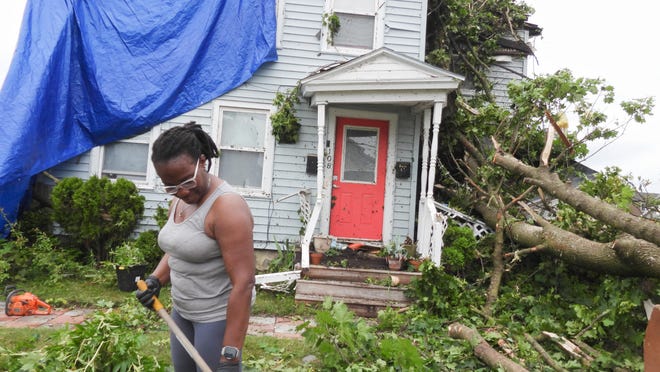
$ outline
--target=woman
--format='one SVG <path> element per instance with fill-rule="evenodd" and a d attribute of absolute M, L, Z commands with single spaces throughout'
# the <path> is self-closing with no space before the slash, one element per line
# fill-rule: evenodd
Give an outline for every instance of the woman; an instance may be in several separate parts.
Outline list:
<path fill-rule="evenodd" d="M 158 295 L 162 284 L 171 283 L 172 317 L 212 370 L 241 371 L 241 352 L 247 331 L 251 306 L 254 298 L 255 261 L 252 236 L 253 219 L 245 200 L 223 180 L 208 173 L 212 158 L 218 157 L 219 152 L 211 137 L 198 125 L 193 122 L 163 132 L 152 147 L 152 162 L 164 185 L 164 191 L 175 196 L 170 204 L 168 220 L 158 235 L 158 243 L 165 254 L 152 274 L 145 281 L 149 289 L 136 292 L 136 296 L 145 307 L 151 308 L 154 295 Z M 194 371 L 196 366 L 176 337 L 170 334 L 172 363 L 176 371 Z"/>

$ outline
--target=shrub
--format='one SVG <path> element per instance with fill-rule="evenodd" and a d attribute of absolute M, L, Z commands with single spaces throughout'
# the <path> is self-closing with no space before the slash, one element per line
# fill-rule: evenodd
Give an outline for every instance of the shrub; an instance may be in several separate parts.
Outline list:
<path fill-rule="evenodd" d="M 472 231 L 469 227 L 461 227 L 452 222 L 451 221 L 443 237 L 445 244 L 442 254 L 443 261 L 449 268 L 458 269 L 463 267 L 476 256 L 476 250 L 477 242 Z"/>
<path fill-rule="evenodd" d="M 158 245 L 158 231 L 154 230 L 149 230 L 140 233 L 132 245 L 136 250 L 140 251 L 146 265 L 151 268 L 155 267 L 160 261 L 163 255 L 163 252 Z"/>
<path fill-rule="evenodd" d="M 109 179 L 93 176 L 87 182 L 75 177 L 64 179 L 55 186 L 51 195 L 53 206 L 53 218 L 81 249 L 84 253 L 93 255 L 97 263 L 108 259 L 108 249 L 125 241 L 135 228 L 144 211 L 144 197 L 140 195 L 136 187 L 132 182 L 120 178 L 113 182 Z"/>
<path fill-rule="evenodd" d="M 145 262 L 145 258 L 143 252 L 139 249 L 136 248 L 133 242 L 124 242 L 118 246 L 113 249 L 110 254 L 113 263 L 118 266 L 126 266 L 143 265 Z"/>
<path fill-rule="evenodd" d="M 37 279 L 50 283 L 60 282 L 65 276 L 81 274 L 83 267 L 76 258 L 77 252 L 60 247 L 58 240 L 38 230 L 33 231 L 34 240 L 32 243 L 20 230 L 12 229 L 12 240 L 5 240 L 0 242 L 0 284 L 8 281 L 33 280 Z"/>

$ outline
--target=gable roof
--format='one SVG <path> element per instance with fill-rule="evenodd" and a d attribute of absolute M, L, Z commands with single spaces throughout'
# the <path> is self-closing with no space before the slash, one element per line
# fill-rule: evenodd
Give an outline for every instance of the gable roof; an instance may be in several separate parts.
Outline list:
<path fill-rule="evenodd" d="M 446 100 L 446 95 L 457 88 L 460 82 L 464 80 L 462 76 L 395 52 L 387 48 L 381 48 L 342 63 L 337 63 L 323 67 L 301 80 L 301 92 L 303 96 L 311 98 L 311 104 L 315 105 L 320 102 L 335 103 L 358 103 L 395 104 L 411 106 L 425 103 L 430 105 L 434 102 Z"/>

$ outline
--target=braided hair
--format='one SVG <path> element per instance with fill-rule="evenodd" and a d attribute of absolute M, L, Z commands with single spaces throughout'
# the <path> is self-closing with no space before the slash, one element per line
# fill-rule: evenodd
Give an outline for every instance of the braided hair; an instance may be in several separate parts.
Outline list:
<path fill-rule="evenodd" d="M 152 147 L 152 154 L 151 159 L 154 163 L 167 161 L 186 153 L 196 160 L 203 153 L 208 160 L 207 171 L 211 169 L 211 158 L 219 158 L 219 151 L 216 145 L 208 133 L 203 130 L 194 120 L 181 126 L 174 127 L 167 130 L 160 135 L 154 143 Z"/>

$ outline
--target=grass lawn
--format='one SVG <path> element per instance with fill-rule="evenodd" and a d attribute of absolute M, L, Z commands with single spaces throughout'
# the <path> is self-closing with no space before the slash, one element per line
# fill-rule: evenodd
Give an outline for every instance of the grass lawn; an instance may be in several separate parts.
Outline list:
<path fill-rule="evenodd" d="M 52 306 L 63 308 L 96 308 L 101 313 L 112 309 L 117 312 L 136 313 L 135 317 L 127 322 L 126 327 L 142 330 L 144 328 L 144 342 L 148 347 L 141 347 L 140 355 L 144 357 L 153 357 L 163 366 L 169 366 L 169 333 L 166 324 L 154 314 L 148 314 L 135 299 L 133 293 L 120 291 L 115 284 L 99 284 L 95 278 L 88 280 L 67 280 L 60 283 L 21 283 L 16 286 L 34 293 Z M 281 339 L 265 336 L 254 336 L 248 335 L 244 349 L 244 362 L 247 370 L 266 371 L 313 371 L 314 367 L 301 362 L 304 357 L 313 353 L 313 349 L 301 339 Z M 71 332 L 71 329 L 63 331 L 45 328 L 0 328 L 0 370 L 16 370 L 16 362 L 32 351 L 41 350 L 57 342 L 59 332 Z M 253 315 L 270 316 L 312 317 L 315 312 L 314 307 L 295 303 L 293 294 L 288 294 L 259 291 L 252 311 Z M 161 299 L 165 306 L 169 305 L 169 290 L 165 287 L 161 292 Z M 142 323 L 150 323 L 149 327 L 143 327 Z"/>

